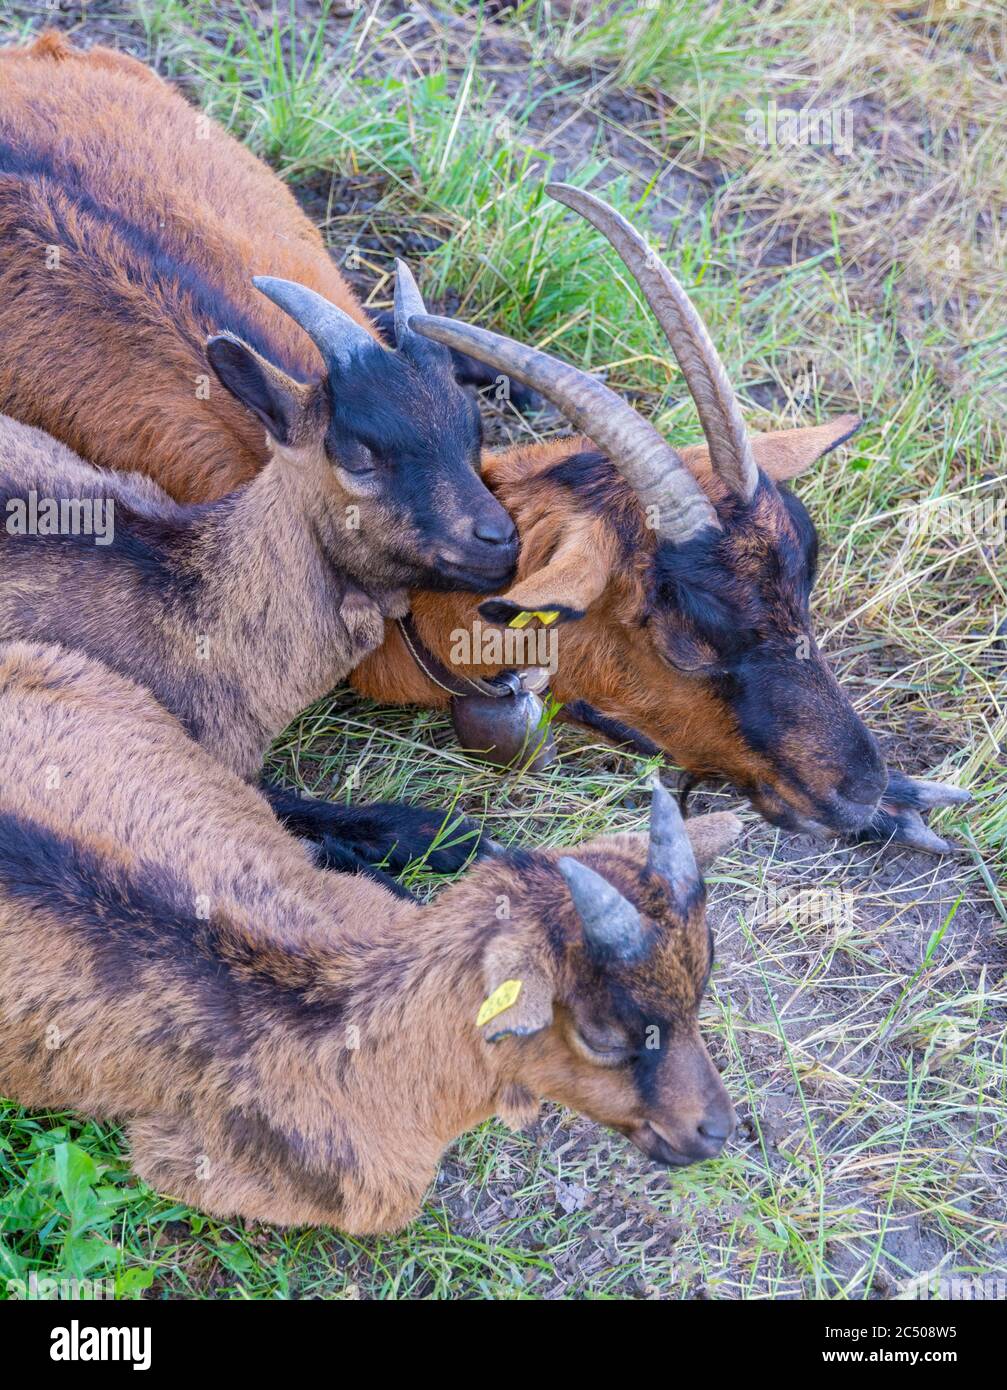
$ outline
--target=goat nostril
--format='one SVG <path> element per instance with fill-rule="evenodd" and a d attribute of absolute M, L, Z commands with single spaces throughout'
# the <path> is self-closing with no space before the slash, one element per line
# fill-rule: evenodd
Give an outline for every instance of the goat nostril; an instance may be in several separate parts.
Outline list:
<path fill-rule="evenodd" d="M 506 514 L 498 519 L 485 519 L 477 521 L 473 527 L 473 534 L 477 539 L 490 544 L 501 545 L 510 545 L 516 540 L 516 529 L 511 519 Z"/>
<path fill-rule="evenodd" d="M 734 1125 L 725 1118 L 706 1119 L 698 1125 L 698 1134 L 708 1141 L 723 1145 L 729 1137 Z"/>
<path fill-rule="evenodd" d="M 886 776 L 870 773 L 851 775 L 843 778 L 839 785 L 839 791 L 845 800 L 862 805 L 871 805 L 877 802 L 883 793 L 886 785 Z"/>

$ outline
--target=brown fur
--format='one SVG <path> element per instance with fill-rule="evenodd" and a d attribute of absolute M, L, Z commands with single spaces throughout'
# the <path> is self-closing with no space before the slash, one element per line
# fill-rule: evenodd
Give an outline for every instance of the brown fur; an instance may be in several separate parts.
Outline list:
<path fill-rule="evenodd" d="M 182 509 L 146 477 L 93 469 L 47 435 L 0 415 L 0 493 L 5 498 L 99 498 L 113 505 L 114 539 L 106 547 L 84 537 L 43 539 L 0 531 L 0 639 L 58 640 L 84 651 L 149 688 L 215 758 L 246 779 L 257 774 L 269 744 L 301 709 L 333 688 L 361 658 L 383 640 L 385 615 L 406 611 L 405 594 L 354 578 L 369 560 L 366 544 L 343 525 L 345 497 L 316 442 L 275 449 L 273 460 L 248 485 L 221 503 L 202 509 Z"/>
<path fill-rule="evenodd" d="M 51 433 L 95 466 L 147 474 L 179 502 L 215 500 L 252 480 L 269 460 L 267 437 L 284 445 L 303 432 L 306 406 L 336 489 L 343 495 L 371 586 L 480 587 L 508 581 L 517 551 L 511 523 L 475 472 L 480 434 L 477 408 L 457 384 L 449 352 L 411 334 L 389 352 L 327 252 L 318 232 L 269 168 L 138 62 L 95 50 L 82 55 L 53 37 L 40 46 L 0 50 L 0 410 Z M 347 353 L 334 349 L 325 362 L 305 331 L 252 284 L 260 274 L 318 292 L 366 330 Z M 334 313 L 333 343 L 346 328 Z"/>
<path fill-rule="evenodd" d="M 0 409 L 53 433 L 96 466 L 148 473 L 172 496 L 185 502 L 219 497 L 252 478 L 268 458 L 262 429 L 250 412 L 219 387 L 197 402 L 197 378 L 206 378 L 206 325 L 192 298 L 169 281 L 127 282 L 118 251 L 119 222 L 143 228 L 153 207 L 159 209 L 162 252 L 181 266 L 201 266 L 207 280 L 275 348 L 285 369 L 305 379 L 319 375 L 323 364 L 313 344 L 291 319 L 251 287 L 252 274 L 277 274 L 316 290 L 377 336 L 352 290 L 326 251 L 322 238 L 283 183 L 259 160 L 137 59 L 99 47 L 77 52 L 61 35 L 49 33 L 29 48 L 0 49 L 0 125 L 29 157 L 39 150 L 69 177 L 87 160 L 87 187 L 102 206 L 117 209 L 118 219 L 82 218 L 55 179 L 33 178 L 29 189 L 0 179 L 0 302 L 18 298 L 19 314 L 3 317 L 4 352 L 0 361 Z M 117 383 L 92 404 L 81 393 L 81 381 Z M 105 285 L 115 284 L 121 322 L 107 322 Z M 60 269 L 45 269 L 48 246 L 60 248 Z M 73 317 L 72 337 L 59 328 L 63 310 Z M 60 305 L 53 305 L 53 276 L 59 276 Z M 161 322 L 174 324 L 175 332 L 157 331 Z M 56 58 L 58 74 L 46 68 Z"/>
<path fill-rule="evenodd" d="M 824 797 L 843 768 L 822 749 L 831 707 L 848 708 L 832 675 L 817 656 L 804 619 L 783 587 L 774 623 L 778 640 L 794 645 L 806 634 L 822 675 L 818 722 L 794 712 L 779 727 L 780 745 L 801 779 L 790 777 L 746 743 L 729 708 L 711 685 L 675 669 L 665 658 L 649 592 L 648 576 L 655 543 L 651 532 L 629 562 L 621 555 L 616 532 L 633 523 L 639 507 L 629 488 L 614 479 L 603 506 L 593 505 L 549 476 L 557 463 L 593 447 L 587 439 L 574 438 L 493 453 L 484 461 L 484 478 L 515 520 L 522 540 L 517 582 L 502 598 L 527 611 L 567 609 L 556 643 L 558 665 L 549 687 L 560 702 L 586 701 L 609 717 L 645 735 L 693 774 L 722 774 L 747 792 L 769 818 L 816 818 L 815 794 Z M 383 646 L 365 659 L 349 677 L 355 689 L 375 700 L 444 706 L 449 696 L 417 667 L 395 627 L 390 625 Z M 856 428 L 856 417 L 846 416 L 824 425 L 751 436 L 759 467 L 773 480 L 792 478 Z M 410 605 L 418 631 L 428 648 L 450 668 L 457 631 L 472 628 L 484 599 L 460 594 L 413 593 Z M 756 583 L 781 519 L 780 509 L 763 502 L 761 533 L 741 535 L 734 543 L 734 571 Z M 715 502 L 723 502 L 723 489 L 711 472 L 705 445 L 681 450 L 687 464 Z M 499 667 L 476 663 L 464 668 L 469 674 L 492 675 Z M 715 654 L 701 648 L 695 651 L 697 665 Z"/>
<path fill-rule="evenodd" d="M 575 854 L 614 882 L 646 915 L 650 952 L 640 964 L 601 967 L 586 955 L 580 925 L 551 853 L 485 861 L 426 907 L 397 899 L 374 883 L 321 873 L 276 822 L 264 800 L 193 743 L 150 694 L 75 651 L 13 642 L 0 649 L 0 1092 L 32 1107 L 65 1107 L 125 1122 L 137 1171 L 158 1190 L 217 1215 L 289 1224 L 326 1223 L 359 1233 L 395 1229 L 414 1217 L 445 1146 L 496 1111 L 516 1122 L 547 1096 L 621 1130 L 665 1162 L 670 1149 L 687 1151 L 711 1106 L 730 1117 L 725 1094 L 698 1033 L 697 1013 L 710 961 L 701 894 L 683 911 L 644 869 L 644 837 L 619 835 L 580 847 Z M 643 1090 L 635 1063 L 602 1064 L 582 1040 L 617 1028 L 633 1039 L 646 1022 L 659 1029 Z M 501 971 L 520 971 L 526 990 L 510 1011 L 479 1031 L 474 1018 Z M 738 821 L 724 814 L 696 819 L 688 828 L 701 865 L 735 837 Z"/>
<path fill-rule="evenodd" d="M 866 813 L 849 809 L 866 798 L 841 798 L 838 787 L 866 766 L 879 781 L 880 758 L 817 652 L 795 594 L 781 591 L 761 649 L 808 640 L 809 660 L 796 671 L 805 698 L 775 720 L 772 758 L 745 730 L 714 682 L 680 672 L 666 661 L 667 640 L 691 641 L 671 612 L 656 622 L 648 587 L 654 535 L 645 536 L 635 555 L 623 557 L 615 534 L 622 518 L 639 526 L 639 509 L 626 487 L 610 487 L 605 508 L 547 476 L 550 466 L 591 445 L 582 439 L 489 454 L 484 478 L 518 525 L 522 543 L 518 582 L 509 595 L 516 608 L 565 610 L 553 693 L 563 701 L 585 701 L 606 716 L 641 732 L 691 771 L 728 776 L 772 821 L 795 827 L 853 830 Z M 78 277 L 71 258 L 67 273 L 83 317 L 91 313 L 71 358 L 56 346 L 66 339 L 51 293 L 52 275 L 39 270 L 41 256 L 61 217 L 44 185 L 33 192 L 31 217 L 15 203 L 10 235 L 20 239 L 4 273 L 32 286 L 31 313 L 8 331 L 10 353 L 0 371 L 0 402 L 18 416 L 44 426 L 94 461 L 151 473 L 174 496 L 207 501 L 252 475 L 265 459 L 263 442 L 249 416 L 222 394 L 197 410 L 181 388 L 200 370 L 201 328 L 184 303 L 155 285 L 138 287 L 133 308 L 138 322 L 153 325 L 144 340 L 145 370 L 138 378 L 108 348 L 92 271 Z M 110 167 L 88 172 L 115 206 L 129 180 L 137 176 L 145 207 L 157 199 L 166 209 L 165 241 L 209 265 L 241 306 L 307 370 L 317 366 L 295 329 L 267 303 L 256 304 L 244 278 L 249 268 L 277 268 L 290 245 L 300 248 L 307 263 L 282 272 L 317 287 L 345 307 L 347 290 L 331 265 L 322 284 L 318 235 L 268 171 L 215 127 L 193 175 L 189 153 L 198 116 L 160 80 L 133 82 L 135 63 L 113 78 L 97 50 L 62 61 L 58 93 L 27 99 L 37 86 L 38 57 L 11 49 L 0 60 L 15 121 L 46 99 L 60 129 L 85 102 L 106 122 L 126 116 L 133 126 L 130 153 L 109 155 Z M 378 700 L 442 704 L 446 695 L 414 666 L 393 626 L 384 645 L 351 677 L 356 688 Z M 756 460 L 770 478 L 789 479 L 851 432 L 856 422 L 846 416 L 833 424 L 754 437 Z M 729 543 L 737 582 L 759 583 L 761 560 L 773 572 L 776 543 L 790 544 L 787 519 L 780 505 L 763 506 L 756 525 Z M 444 660 L 452 632 L 471 623 L 476 605 L 469 600 L 425 592 L 414 596 L 413 609 L 423 639 Z M 725 500 L 703 448 L 685 449 L 686 461 L 716 503 Z M 185 249 L 194 211 L 186 201 L 205 198 L 216 219 L 195 248 Z M 160 332 L 181 316 L 182 331 Z M 698 664 L 711 654 L 699 648 L 692 653 Z"/>

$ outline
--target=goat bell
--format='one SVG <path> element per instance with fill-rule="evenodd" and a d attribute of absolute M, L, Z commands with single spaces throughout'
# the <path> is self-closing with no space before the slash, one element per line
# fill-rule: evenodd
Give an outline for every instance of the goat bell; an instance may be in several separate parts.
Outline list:
<path fill-rule="evenodd" d="M 549 766 L 555 760 L 555 744 L 551 730 L 543 728 L 544 705 L 538 694 L 526 688 L 516 672 L 505 672 L 499 679 L 508 683 L 509 691 L 499 696 L 476 694 L 454 695 L 451 701 L 451 716 L 459 744 L 473 758 L 501 768 L 518 767 L 537 772 Z"/>

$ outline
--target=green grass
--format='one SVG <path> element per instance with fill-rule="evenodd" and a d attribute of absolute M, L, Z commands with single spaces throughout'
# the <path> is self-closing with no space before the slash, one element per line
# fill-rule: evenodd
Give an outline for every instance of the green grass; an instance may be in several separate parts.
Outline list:
<path fill-rule="evenodd" d="M 553 1109 L 529 1135 L 487 1125 L 454 1146 L 420 1220 L 396 1238 L 357 1240 L 334 1233 L 225 1225 L 159 1198 L 133 1179 L 117 1128 L 0 1105 L 0 1276 L 113 1277 L 120 1295 L 249 1298 L 886 1297 L 926 1271 L 993 1272 L 1007 1264 L 1005 979 L 996 964 L 1006 938 L 1007 802 L 1003 796 L 1005 575 L 1001 547 L 986 535 L 911 524 L 934 500 L 1002 497 L 1003 430 L 996 351 L 1007 291 L 995 237 L 1005 149 L 990 97 L 1005 51 L 994 8 L 979 2 L 957 17 L 935 6 L 861 7 L 852 39 L 821 5 L 722 3 L 552 7 L 534 0 L 494 18 L 461 3 L 297 21 L 288 10 L 146 0 L 121 30 L 315 202 L 335 255 L 357 247 L 377 302 L 388 302 L 391 257 L 406 241 L 430 299 L 605 371 L 678 443 L 699 437 L 679 373 L 620 265 L 593 231 L 542 196 L 543 176 L 560 160 L 579 182 L 600 176 L 617 202 L 652 232 L 701 308 L 756 429 L 856 410 L 868 421 L 851 445 L 798 483 L 823 541 L 815 624 L 833 666 L 897 767 L 970 786 L 977 803 L 938 821 L 965 849 L 947 861 L 794 841 L 746 815 L 746 837 L 711 878 L 718 960 L 706 1013 L 712 1044 L 743 1121 L 724 1158 L 672 1176 L 651 1169 L 619 1138 Z M 342 693 L 308 710 L 275 746 L 274 767 L 316 793 L 464 805 L 500 840 L 554 846 L 642 824 L 641 792 L 651 765 L 560 728 L 561 765 L 545 775 L 503 779 L 462 760 L 440 715 L 373 707 Z M 886 159 L 867 138 L 847 164 L 828 151 L 752 151 L 739 132 L 743 108 L 802 89 L 818 101 L 854 101 L 867 73 L 890 137 Z M 764 914 L 759 891 L 810 885 L 832 889 L 843 908 L 839 921 Z M 915 217 L 914 192 L 947 187 L 925 226 Z M 697 185 L 702 159 L 716 159 L 724 186 Z M 940 237 L 959 245 L 958 270 L 944 272 Z M 408 881 L 433 893 L 438 882 L 418 865 Z M 15 10 L 0 20 L 0 36 L 27 27 Z M 704 799 L 707 806 L 736 806 L 725 789 Z M 627 121 L 611 94 L 638 102 Z M 662 196 L 693 190 L 681 207 Z"/>

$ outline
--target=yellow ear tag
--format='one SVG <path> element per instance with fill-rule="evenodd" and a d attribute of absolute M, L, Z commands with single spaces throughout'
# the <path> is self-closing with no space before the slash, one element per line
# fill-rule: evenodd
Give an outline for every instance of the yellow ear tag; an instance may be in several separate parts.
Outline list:
<path fill-rule="evenodd" d="M 519 612 L 507 625 L 511 628 L 523 629 L 535 616 L 547 627 L 559 617 L 559 611 L 541 610 Z"/>
<path fill-rule="evenodd" d="M 476 1021 L 476 1026 L 480 1028 L 515 1003 L 522 987 L 522 981 L 511 979 L 505 981 L 486 998 L 480 1008 Z"/>

